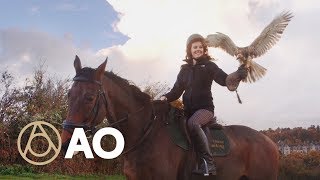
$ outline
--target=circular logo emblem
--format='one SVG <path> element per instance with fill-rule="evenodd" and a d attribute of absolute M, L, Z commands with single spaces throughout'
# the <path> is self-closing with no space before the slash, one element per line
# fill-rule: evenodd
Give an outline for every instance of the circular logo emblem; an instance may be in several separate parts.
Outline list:
<path fill-rule="evenodd" d="M 49 123 L 42 121 L 38 121 L 30 123 L 23 128 L 19 134 L 17 142 L 18 150 L 21 156 L 28 162 L 34 165 L 45 165 L 52 162 L 58 155 L 61 149 L 61 139 L 60 135 L 58 131 L 54 126 Z M 37 137 L 42 137 L 46 139 L 48 146 L 46 151 L 42 153 L 38 153 L 33 150 L 32 147 L 32 140 L 35 138 L 39 138 Z M 30 129 L 28 128 L 32 128 L 32 129 L 24 149 L 23 151 L 22 148 L 21 140 L 26 130 Z M 44 125 L 50 128 L 54 133 L 50 133 L 50 135 L 56 135 L 57 137 L 58 142 L 57 146 L 53 143 L 49 136 L 47 132 L 49 132 L 48 130 L 46 131 L 43 125 Z M 38 161 L 34 161 L 29 158 L 28 155 L 32 155 L 37 158 L 41 160 Z M 50 159 L 46 158 L 49 154 L 53 154 L 49 152 L 54 153 Z"/>

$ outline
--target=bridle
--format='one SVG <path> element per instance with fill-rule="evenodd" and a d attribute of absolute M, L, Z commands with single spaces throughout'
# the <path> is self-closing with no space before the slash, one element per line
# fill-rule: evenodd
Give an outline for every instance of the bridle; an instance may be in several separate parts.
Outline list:
<path fill-rule="evenodd" d="M 106 109 L 107 115 L 107 119 L 114 123 L 112 124 L 116 125 L 125 120 L 117 121 L 113 121 L 114 119 L 111 115 L 109 110 L 108 107 L 108 103 L 105 92 L 104 90 L 101 82 L 95 80 L 91 80 L 85 77 L 80 77 L 82 76 L 77 77 L 77 76 L 73 78 L 73 81 L 84 82 L 90 82 L 96 84 L 98 84 L 100 88 L 99 88 L 94 106 L 90 113 L 89 118 L 93 116 L 93 117 L 92 121 L 86 120 L 87 123 L 76 124 L 69 120 L 64 120 L 62 125 L 64 130 L 65 130 L 71 134 L 72 134 L 72 131 L 69 131 L 77 128 L 82 128 L 87 132 L 94 134 L 97 130 L 96 125 L 97 127 L 97 119 L 99 111 L 100 105 L 100 98 L 102 97 Z"/>
<path fill-rule="evenodd" d="M 95 104 L 91 112 L 89 117 L 88 115 L 89 119 L 93 113 L 94 116 L 92 121 L 84 121 L 89 123 L 84 123 L 76 124 L 69 120 L 64 120 L 62 125 L 63 129 L 72 134 L 74 129 L 77 128 L 82 128 L 87 132 L 91 133 L 91 135 L 96 134 L 94 133 L 98 130 L 96 126 L 98 125 L 97 118 L 99 113 L 100 103 L 100 99 L 102 96 L 105 107 L 107 119 L 111 121 L 112 123 L 107 126 L 109 127 L 113 127 L 118 126 L 122 123 L 127 121 L 130 117 L 143 110 L 145 107 L 143 106 L 136 111 L 131 113 L 127 113 L 126 116 L 118 120 L 117 119 L 112 117 L 108 107 L 108 102 L 106 94 L 102 84 L 100 81 L 92 80 L 85 77 L 77 76 L 73 78 L 73 81 L 82 82 L 88 82 L 96 84 L 98 84 L 100 88 L 99 88 L 96 99 Z M 156 119 L 155 112 L 154 114 L 154 110 L 152 107 L 152 115 L 151 120 L 143 129 L 144 132 L 142 136 L 134 145 L 124 152 L 121 155 L 126 154 L 133 150 L 140 144 L 141 144 L 150 133 L 152 129 L 154 123 Z"/>

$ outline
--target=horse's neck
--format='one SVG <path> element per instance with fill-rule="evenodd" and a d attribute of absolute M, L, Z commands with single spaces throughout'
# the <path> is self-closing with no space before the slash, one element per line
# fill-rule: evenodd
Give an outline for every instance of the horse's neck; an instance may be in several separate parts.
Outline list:
<path fill-rule="evenodd" d="M 110 105 L 113 110 L 116 121 L 124 118 L 128 115 L 126 122 L 120 124 L 120 130 L 125 137 L 126 141 L 126 144 L 132 144 L 136 142 L 140 135 L 140 129 L 142 129 L 149 119 L 147 117 L 151 116 L 152 112 L 151 108 L 151 104 L 142 104 L 135 99 L 132 95 L 127 92 L 116 83 L 107 77 L 105 80 L 107 85 L 105 86 L 105 90 L 109 93 Z"/>

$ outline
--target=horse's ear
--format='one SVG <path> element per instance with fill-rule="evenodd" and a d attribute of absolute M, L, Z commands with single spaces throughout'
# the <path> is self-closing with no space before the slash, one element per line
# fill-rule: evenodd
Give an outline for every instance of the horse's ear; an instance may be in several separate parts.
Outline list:
<path fill-rule="evenodd" d="M 82 69 L 81 62 L 78 56 L 76 55 L 74 62 L 74 67 L 77 74 L 81 69 Z"/>
<path fill-rule="evenodd" d="M 108 58 L 108 56 L 105 61 L 98 67 L 96 72 L 96 76 L 100 82 L 100 80 L 101 80 L 104 74 Z"/>

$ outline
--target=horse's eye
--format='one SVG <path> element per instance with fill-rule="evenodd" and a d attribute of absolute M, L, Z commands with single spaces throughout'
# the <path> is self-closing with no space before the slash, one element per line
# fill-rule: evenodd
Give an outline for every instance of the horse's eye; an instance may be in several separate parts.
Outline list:
<path fill-rule="evenodd" d="M 85 101 L 90 103 L 91 102 L 94 100 L 94 96 L 92 95 L 86 95 L 85 97 Z"/>

